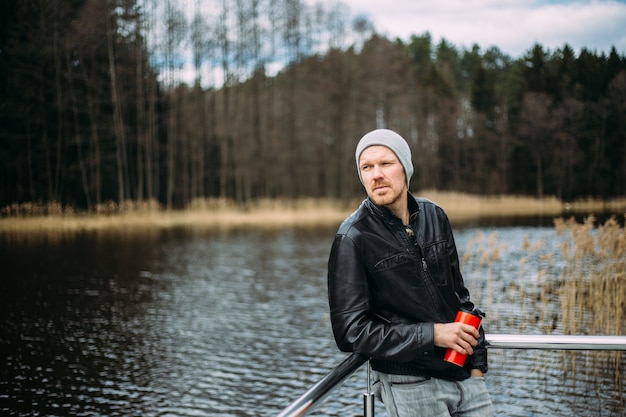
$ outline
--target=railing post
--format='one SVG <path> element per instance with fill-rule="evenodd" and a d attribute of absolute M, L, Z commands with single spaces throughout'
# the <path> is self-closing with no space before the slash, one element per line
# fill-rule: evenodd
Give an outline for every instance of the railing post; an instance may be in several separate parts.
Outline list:
<path fill-rule="evenodd" d="M 375 397 L 371 390 L 371 378 L 370 380 L 371 368 L 369 360 L 366 365 L 367 367 L 367 389 L 364 395 L 364 417 L 375 417 Z"/>

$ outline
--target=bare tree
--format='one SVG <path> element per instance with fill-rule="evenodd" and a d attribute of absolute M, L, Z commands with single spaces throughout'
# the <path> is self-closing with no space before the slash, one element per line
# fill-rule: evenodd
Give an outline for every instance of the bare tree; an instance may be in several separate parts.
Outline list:
<path fill-rule="evenodd" d="M 63 2 L 59 1 L 52 1 L 50 5 L 53 15 L 52 19 L 53 25 L 53 56 L 54 64 L 55 88 L 57 123 L 56 162 L 56 166 L 53 183 L 53 189 L 51 197 L 51 201 L 59 201 L 59 189 L 61 185 L 62 178 L 62 171 L 64 164 L 64 138 L 65 134 L 64 127 L 65 110 L 64 93 L 64 89 L 62 83 L 62 79 L 64 71 L 62 64 L 64 57 L 64 49 L 61 43 L 60 29 L 59 24 L 60 24 L 58 16 L 62 16 L 68 11 L 62 10 L 64 6 Z"/>
<path fill-rule="evenodd" d="M 79 75 L 84 90 L 85 110 L 87 114 L 89 137 L 86 156 L 87 174 L 90 189 L 93 196 L 93 204 L 98 205 L 102 202 L 102 160 L 100 126 L 104 117 L 98 104 L 102 101 L 101 93 L 106 90 L 103 79 L 100 75 L 100 45 L 98 39 L 106 38 L 106 24 L 97 18 L 106 13 L 107 4 L 96 0 L 89 0 L 83 7 L 73 27 L 72 33 L 74 37 L 70 40 L 74 48 L 74 58 L 79 63 L 78 67 Z"/>
<path fill-rule="evenodd" d="M 229 185 L 232 184 L 233 173 L 232 172 L 232 143 L 230 119 L 232 83 L 234 76 L 231 71 L 231 40 L 229 36 L 229 32 L 231 16 L 231 9 L 229 0 L 222 0 L 222 5 L 219 16 L 216 23 L 217 32 L 216 36 L 221 59 L 221 69 L 223 80 L 222 90 L 220 95 L 221 99 L 220 105 L 221 113 L 218 117 L 221 122 L 216 128 L 216 135 L 218 140 L 220 171 L 219 169 L 220 187 L 220 197 L 227 197 Z"/>
<path fill-rule="evenodd" d="M 533 159 L 536 171 L 535 176 L 536 192 L 536 196 L 541 199 L 544 195 L 544 173 L 545 163 L 549 160 L 554 124 L 553 116 L 551 113 L 552 99 L 543 93 L 529 92 L 524 95 L 523 103 L 520 120 L 520 133 L 523 146 L 529 153 Z"/>
<path fill-rule="evenodd" d="M 71 107 L 73 119 L 73 135 L 76 147 L 76 153 L 78 161 L 82 187 L 87 208 L 90 212 L 93 208 L 93 204 L 91 194 L 89 176 L 89 172 L 85 157 L 83 153 L 83 148 L 82 127 L 79 121 L 80 117 L 79 107 L 80 105 L 74 86 L 74 79 L 76 78 L 73 68 L 71 64 L 72 60 L 70 56 L 69 50 L 66 50 L 67 56 L 65 60 L 67 72 L 69 80 L 68 85 L 68 91 L 69 99 L 71 102 Z"/>
<path fill-rule="evenodd" d="M 144 15 L 140 13 L 138 0 L 133 0 L 133 7 L 136 9 L 134 31 L 135 67 L 135 77 L 134 79 L 136 91 L 135 107 L 136 113 L 135 129 L 136 151 L 136 155 L 135 159 L 136 163 L 136 198 L 139 202 L 144 199 L 146 170 L 145 169 L 146 154 L 148 138 L 147 135 L 148 131 L 147 124 L 144 74 L 146 70 L 144 66 L 145 42 L 145 30 L 144 25 L 145 19 Z"/>
<path fill-rule="evenodd" d="M 128 195 L 128 165 L 126 149 L 126 129 L 124 123 L 122 105 L 118 89 L 116 57 L 114 45 L 116 36 L 115 29 L 111 22 L 116 16 L 114 11 L 116 7 L 114 0 L 109 0 L 109 14 L 105 15 L 106 23 L 106 28 L 108 59 L 111 95 L 111 100 L 113 107 L 113 119 L 115 139 L 116 169 L 117 174 L 118 202 L 121 203 L 127 199 Z"/>
<path fill-rule="evenodd" d="M 571 97 L 564 100 L 553 112 L 554 116 L 553 122 L 559 126 L 555 131 L 554 140 L 555 146 L 553 148 L 554 153 L 553 170 L 552 174 L 556 181 L 556 196 L 561 199 L 565 198 L 571 199 L 575 185 L 575 171 L 576 165 L 580 162 L 582 155 L 577 143 L 582 129 L 582 125 L 584 106 L 582 102 Z"/>
<path fill-rule="evenodd" d="M 616 122 L 616 131 L 613 133 L 619 138 L 626 138 L 626 70 L 621 70 L 611 81 L 608 88 L 608 97 L 609 103 L 612 109 L 613 118 Z M 626 189 L 626 144 L 621 139 L 621 149 L 618 149 L 616 154 L 622 156 L 617 158 L 617 165 L 621 167 L 621 171 L 615 172 L 617 179 L 614 192 Z"/>
<path fill-rule="evenodd" d="M 159 97 L 157 93 L 159 84 L 157 77 L 151 73 L 145 78 L 146 98 L 147 102 L 145 120 L 144 155 L 146 199 L 151 200 L 158 200 L 160 183 L 159 178 L 160 166 L 158 134 L 159 127 L 157 110 Z M 159 28 L 157 17 L 158 10 L 157 5 L 157 0 L 144 0 L 142 4 L 143 13 L 146 18 L 144 28 L 144 43 L 149 50 L 158 50 L 158 37 L 157 32 Z"/>
<path fill-rule="evenodd" d="M 287 59 L 289 63 L 286 74 L 287 80 L 287 86 L 285 108 L 284 132 L 285 136 L 281 139 L 285 140 L 286 162 L 287 171 L 282 177 L 286 182 L 286 195 L 291 198 L 298 197 L 300 192 L 299 188 L 298 161 L 297 122 L 299 115 L 299 108 L 297 96 L 298 76 L 298 68 L 296 64 L 301 57 L 302 49 L 302 42 L 301 23 L 303 6 L 300 0 L 285 0 L 284 6 L 283 37 L 287 50 Z"/>
<path fill-rule="evenodd" d="M 182 64 L 180 59 L 179 50 L 185 38 L 186 30 L 186 21 L 184 13 L 170 0 L 165 3 L 165 38 L 164 43 L 166 82 L 169 93 L 167 113 L 167 132 L 166 159 L 167 178 L 166 187 L 166 205 L 168 209 L 173 209 L 174 195 L 177 188 L 176 183 L 177 172 L 182 175 L 188 175 L 184 170 L 178 171 L 176 160 L 182 153 L 177 145 L 180 140 L 180 129 L 177 113 L 179 109 L 179 92 L 175 90 L 176 82 L 176 73 Z M 182 154 L 183 161 L 188 160 Z M 184 186 L 181 191 L 186 192 Z"/>

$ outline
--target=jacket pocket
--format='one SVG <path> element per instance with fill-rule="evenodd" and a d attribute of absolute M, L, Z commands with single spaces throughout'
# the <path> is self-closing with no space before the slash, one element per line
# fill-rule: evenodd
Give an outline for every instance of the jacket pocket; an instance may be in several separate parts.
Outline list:
<path fill-rule="evenodd" d="M 407 263 L 411 260 L 408 255 L 404 253 L 398 253 L 391 255 L 387 256 L 382 259 L 378 260 L 373 266 L 373 271 L 378 272 L 397 267 Z"/>
<path fill-rule="evenodd" d="M 403 252 L 388 255 L 378 259 L 373 265 L 370 270 L 380 290 L 388 288 L 393 294 L 397 291 L 407 290 L 414 288 L 422 287 L 423 283 L 416 272 L 422 266 L 418 266 L 416 259 L 412 256 Z"/>
<path fill-rule="evenodd" d="M 451 272 L 451 266 L 449 256 L 447 250 L 447 242 L 443 241 L 428 246 L 425 248 L 427 265 L 430 275 L 437 285 L 442 286 L 448 285 L 448 283 L 452 281 Z"/>

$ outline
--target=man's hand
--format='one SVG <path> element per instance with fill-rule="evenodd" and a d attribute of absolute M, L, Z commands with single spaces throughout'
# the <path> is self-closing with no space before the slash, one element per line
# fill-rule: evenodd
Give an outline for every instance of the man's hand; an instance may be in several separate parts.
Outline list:
<path fill-rule="evenodd" d="M 477 345 L 477 339 L 479 336 L 479 331 L 470 325 L 458 322 L 451 323 L 434 323 L 434 342 L 435 346 L 446 348 L 451 348 L 459 353 L 469 355 L 473 354 L 473 347 Z"/>

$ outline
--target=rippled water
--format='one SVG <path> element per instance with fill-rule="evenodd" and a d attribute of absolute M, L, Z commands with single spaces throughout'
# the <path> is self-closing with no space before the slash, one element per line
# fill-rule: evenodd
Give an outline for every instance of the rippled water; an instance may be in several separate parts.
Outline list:
<path fill-rule="evenodd" d="M 4 268 L 0 284 L 0 347 L 6 359 L 0 366 L 0 415 L 89 416 L 274 416 L 346 357 L 335 348 L 330 331 L 326 293 L 326 262 L 334 230 L 293 229 L 274 231 L 245 230 L 228 232 L 202 233 L 184 229 L 143 235 L 91 233 L 29 237 L 0 236 L 0 260 Z M 573 378 L 565 377 L 560 365 L 562 352 L 492 350 L 488 381 L 498 416 L 621 416 L 623 396 L 613 384 L 612 375 L 580 373 Z M 464 275 L 477 300 L 488 310 L 487 332 L 504 333 L 528 314 L 538 314 L 532 302 L 516 304 L 517 280 L 536 280 L 542 254 L 556 251 L 553 229 L 541 227 L 488 229 L 468 228 L 457 231 L 457 244 L 464 259 Z M 362 414 L 362 394 L 366 388 L 365 370 L 361 369 L 311 414 L 315 415 L 354 416 Z M 508 247 L 485 268 L 480 259 L 480 247 L 489 247 L 488 239 L 476 239 L 481 235 L 487 237 L 495 232 Z M 548 242 L 529 259 L 522 237 Z M 583 352 L 576 354 L 582 369 L 594 365 Z M 552 316 L 543 314 L 535 322 L 540 327 Z M 377 403 L 377 415 L 385 416 L 382 404 Z M 550 263 L 558 268 L 558 259 Z"/>

